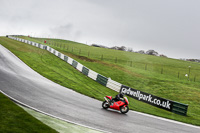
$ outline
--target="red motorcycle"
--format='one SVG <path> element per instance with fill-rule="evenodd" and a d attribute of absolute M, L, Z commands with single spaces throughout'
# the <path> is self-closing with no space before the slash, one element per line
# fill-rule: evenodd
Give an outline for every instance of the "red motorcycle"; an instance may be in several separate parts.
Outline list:
<path fill-rule="evenodd" d="M 108 96 L 104 97 L 105 101 L 102 103 L 102 107 L 105 109 L 111 108 L 112 109 L 118 110 L 123 114 L 127 113 L 129 110 L 128 104 L 129 104 L 128 100 L 125 96 L 124 99 L 121 101 L 117 101 L 112 104 L 111 105 L 112 101 L 112 96 Z"/>

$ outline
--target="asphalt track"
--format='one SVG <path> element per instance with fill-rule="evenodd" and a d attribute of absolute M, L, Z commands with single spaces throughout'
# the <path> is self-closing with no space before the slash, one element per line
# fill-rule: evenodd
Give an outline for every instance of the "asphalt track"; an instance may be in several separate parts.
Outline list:
<path fill-rule="evenodd" d="M 181 123 L 173 121 L 155 117 L 132 111 L 129 112 L 125 115 L 121 114 L 117 111 L 109 110 L 104 110 L 101 106 L 102 102 L 80 94 L 59 85 L 45 78 L 34 71 L 4 47 L 0 45 L 0 90 L 19 101 L 42 111 L 61 118 L 77 123 L 94 128 L 110 132 L 128 133 L 132 132 L 137 133 L 142 133 L 146 132 L 151 133 L 196 133 L 200 132 L 200 128 L 199 127 Z"/>

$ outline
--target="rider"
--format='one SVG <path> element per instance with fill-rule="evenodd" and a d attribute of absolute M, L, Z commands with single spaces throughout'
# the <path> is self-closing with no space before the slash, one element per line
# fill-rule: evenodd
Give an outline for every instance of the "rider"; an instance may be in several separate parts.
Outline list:
<path fill-rule="evenodd" d="M 122 101 L 123 100 L 124 94 L 123 93 L 119 93 L 119 94 L 115 96 L 116 97 L 111 100 L 111 104 L 115 103 L 113 102 Z"/>

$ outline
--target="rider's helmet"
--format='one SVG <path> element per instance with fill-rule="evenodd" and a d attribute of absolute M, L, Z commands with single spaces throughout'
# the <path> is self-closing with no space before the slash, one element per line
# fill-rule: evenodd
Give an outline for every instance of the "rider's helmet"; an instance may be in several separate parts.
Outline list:
<path fill-rule="evenodd" d="M 124 94 L 122 93 L 121 92 L 119 96 L 122 98 L 123 98 Z"/>

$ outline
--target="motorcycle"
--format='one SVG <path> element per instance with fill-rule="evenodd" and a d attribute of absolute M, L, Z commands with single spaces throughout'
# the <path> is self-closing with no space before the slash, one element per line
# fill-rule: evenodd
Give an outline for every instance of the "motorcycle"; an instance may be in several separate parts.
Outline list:
<path fill-rule="evenodd" d="M 112 109 L 118 110 L 123 114 L 127 113 L 129 110 L 128 104 L 129 104 L 127 97 L 123 97 L 125 98 L 121 101 L 117 101 L 112 104 L 111 105 L 112 101 L 112 96 L 108 96 L 104 97 L 105 101 L 102 103 L 102 107 L 105 109 L 111 108 Z"/>

